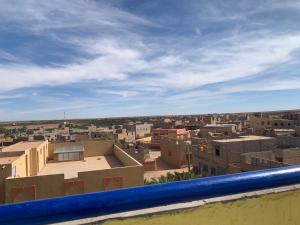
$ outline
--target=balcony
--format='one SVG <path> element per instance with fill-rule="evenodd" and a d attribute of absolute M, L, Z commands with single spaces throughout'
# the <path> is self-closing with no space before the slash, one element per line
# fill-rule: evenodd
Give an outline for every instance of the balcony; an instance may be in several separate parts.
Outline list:
<path fill-rule="evenodd" d="M 129 224 L 198 224 L 213 225 L 220 224 L 224 225 L 277 224 L 300 224 L 299 210 L 300 206 L 300 166 L 291 166 L 272 169 L 190 180 L 178 182 L 139 187 L 64 197 L 13 204 L 9 204 L 0 206 L 0 224 L 37 224 L 62 223 L 67 222 L 73 224 Z"/>

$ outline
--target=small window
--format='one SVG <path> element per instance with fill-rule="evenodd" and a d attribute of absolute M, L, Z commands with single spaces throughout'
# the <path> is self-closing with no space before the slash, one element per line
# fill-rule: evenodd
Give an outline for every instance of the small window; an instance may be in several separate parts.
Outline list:
<path fill-rule="evenodd" d="M 216 169 L 213 167 L 211 167 L 211 175 L 214 176 L 216 175 Z"/>
<path fill-rule="evenodd" d="M 269 122 L 268 120 L 267 125 L 270 125 L 270 121 Z"/>
<path fill-rule="evenodd" d="M 282 121 L 281 124 L 282 128 L 284 125 L 284 123 Z"/>
<path fill-rule="evenodd" d="M 204 172 L 208 172 L 208 167 L 205 163 L 203 166 L 203 170 Z"/>
<path fill-rule="evenodd" d="M 278 126 L 278 124 L 276 123 L 273 125 Z"/>
<path fill-rule="evenodd" d="M 76 154 L 75 152 L 74 160 L 80 160 L 80 153 L 78 151 Z"/>
<path fill-rule="evenodd" d="M 263 127 L 265 123 L 264 122 L 263 120 L 261 123 L 261 124 Z"/>
<path fill-rule="evenodd" d="M 16 178 L 16 166 L 13 166 L 12 169 L 12 177 L 15 178 Z"/>
<path fill-rule="evenodd" d="M 68 161 L 69 157 L 68 158 L 68 153 L 63 153 L 63 161 Z"/>
<path fill-rule="evenodd" d="M 283 162 L 283 158 L 281 157 L 275 157 L 276 161 L 281 162 Z"/>
<path fill-rule="evenodd" d="M 219 146 L 216 146 L 215 149 L 215 154 L 216 156 L 220 156 L 220 150 Z"/>
<path fill-rule="evenodd" d="M 63 158 L 63 153 L 59 154 L 58 155 L 58 161 L 64 161 Z"/>
<path fill-rule="evenodd" d="M 170 158 L 172 156 L 172 152 L 170 152 L 168 154 Z"/>

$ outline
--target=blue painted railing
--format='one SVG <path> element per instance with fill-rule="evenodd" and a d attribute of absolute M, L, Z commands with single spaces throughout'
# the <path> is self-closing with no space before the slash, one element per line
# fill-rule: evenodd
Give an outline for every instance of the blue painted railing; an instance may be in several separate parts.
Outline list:
<path fill-rule="evenodd" d="M 296 184 L 300 183 L 300 166 L 291 166 L 252 172 L 249 172 L 212 177 L 162 184 L 137 187 L 132 188 L 86 194 L 69 196 L 14 204 L 9 204 L 0 206 L 0 224 L 42 224 L 66 221 L 77 219 L 133 210 L 165 205 L 175 203 L 186 202 L 220 196 L 264 189 Z"/>

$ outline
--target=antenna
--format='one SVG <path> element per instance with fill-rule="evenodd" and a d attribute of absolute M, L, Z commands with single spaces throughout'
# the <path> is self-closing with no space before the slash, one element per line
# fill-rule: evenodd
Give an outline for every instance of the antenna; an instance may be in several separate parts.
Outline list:
<path fill-rule="evenodd" d="M 66 118 L 66 112 L 64 110 L 64 121 Z"/>

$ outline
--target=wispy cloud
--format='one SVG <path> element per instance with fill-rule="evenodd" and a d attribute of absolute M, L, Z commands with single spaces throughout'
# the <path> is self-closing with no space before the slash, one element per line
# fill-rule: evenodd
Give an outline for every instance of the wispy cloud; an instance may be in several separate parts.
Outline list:
<path fill-rule="evenodd" d="M 65 108 L 75 108 L 79 114 L 85 101 L 93 102 L 96 108 L 104 105 L 109 108 L 108 114 L 120 105 L 134 111 L 133 106 L 139 102 L 144 102 L 140 111 L 143 115 L 153 105 L 169 104 L 183 110 L 175 101 L 183 101 L 190 106 L 201 99 L 207 106 L 221 98 L 225 99 L 239 93 L 264 92 L 280 90 L 299 90 L 300 76 L 294 71 L 299 71 L 300 39 L 299 19 L 300 7 L 298 1 L 265 1 L 255 4 L 251 1 L 241 1 L 236 4 L 225 1 L 211 1 L 201 4 L 197 1 L 191 1 L 183 7 L 174 7 L 180 3 L 176 1 L 169 2 L 174 8 L 174 12 L 165 13 L 164 5 L 158 2 L 150 5 L 139 1 L 135 7 L 128 7 L 128 1 L 71 1 L 58 0 L 50 1 L 1 1 L 0 14 L 0 34 L 6 40 L 0 43 L 0 75 L 1 79 L 0 94 L 4 96 L 13 96 L 28 91 L 39 95 L 28 98 L 31 104 L 24 106 L 20 105 L 20 109 L 26 114 L 38 115 L 33 113 L 35 106 L 48 105 L 34 98 L 51 100 L 53 107 L 45 107 L 42 111 L 57 112 Z M 64 101 L 72 102 L 75 106 L 63 104 Z M 284 73 L 279 72 L 278 66 L 284 67 Z M 59 61 L 54 53 L 61 52 Z M 275 75 L 270 77 L 271 69 Z M 104 95 L 107 98 L 98 98 Z"/>
<path fill-rule="evenodd" d="M 10 53 L 6 51 L 0 49 L 0 60 L 5 60 L 14 62 L 18 60 L 18 57 L 17 57 Z"/>

